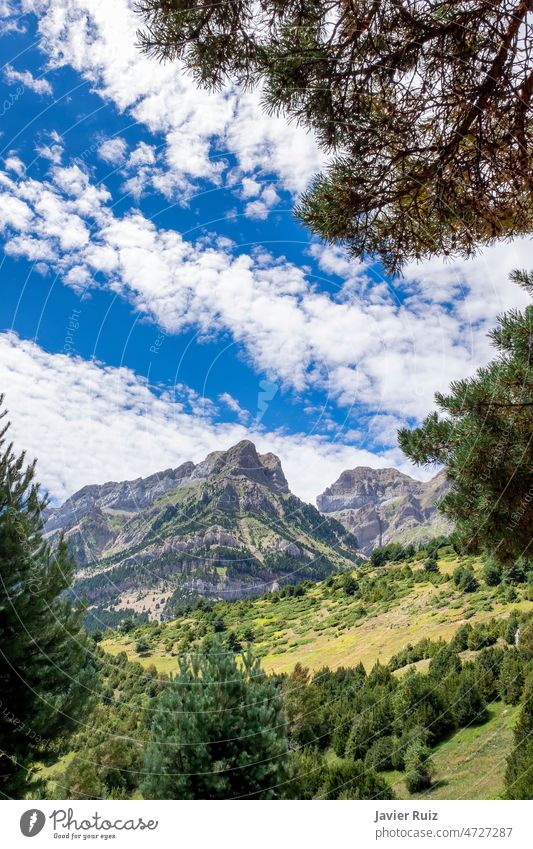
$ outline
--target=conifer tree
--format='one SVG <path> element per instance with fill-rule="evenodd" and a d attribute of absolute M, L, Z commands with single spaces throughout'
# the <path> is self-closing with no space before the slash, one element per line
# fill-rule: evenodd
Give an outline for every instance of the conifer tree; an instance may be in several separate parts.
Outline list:
<path fill-rule="evenodd" d="M 498 356 L 472 378 L 453 382 L 449 395 L 435 394 L 436 404 L 446 414 L 431 413 L 419 428 L 399 430 L 399 443 L 405 454 L 418 464 L 444 463 L 451 489 L 440 504 L 440 510 L 456 524 L 456 532 L 460 542 L 473 552 L 483 551 L 503 566 L 512 566 L 522 555 L 531 558 L 531 528 L 533 524 L 533 498 L 530 490 L 533 474 L 533 305 L 528 305 L 524 311 L 512 310 L 500 317 L 498 327 L 489 334 Z M 533 274 L 516 270 L 510 277 L 533 296 Z"/>
<path fill-rule="evenodd" d="M 505 778 L 506 791 L 505 796 L 509 799 L 533 799 L 533 673 L 530 673 L 526 681 L 523 705 L 519 719 L 514 732 L 514 747 L 507 761 L 507 768 Z"/>
<path fill-rule="evenodd" d="M 376 254 L 393 270 L 412 259 L 435 253 L 470 255 L 478 244 L 531 231 L 533 192 L 531 177 L 533 68 L 532 0 L 469 0 L 409 2 L 402 0 L 309 0 L 226 0 L 218 4 L 195 0 L 137 0 L 144 26 L 138 40 L 147 52 L 161 59 L 181 59 L 200 84 L 217 89 L 229 81 L 261 89 L 268 112 L 281 113 L 312 130 L 331 162 L 298 204 L 296 212 L 323 239 L 345 242 L 355 255 Z"/>
<path fill-rule="evenodd" d="M 267 677 L 249 647 L 239 664 L 235 655 L 219 640 L 201 652 L 182 658 L 178 675 L 169 682 L 155 709 L 143 763 L 144 779 L 141 786 L 145 798 L 168 799 L 227 799 L 243 797 L 266 799 L 279 797 L 286 776 L 288 754 L 286 727 L 281 695 L 274 682 Z"/>
<path fill-rule="evenodd" d="M 35 463 L 27 465 L 24 453 L 16 456 L 6 437 L 9 425 L 4 423 L 6 413 L 4 409 L 0 414 L 0 698 L 2 702 L 0 716 L 0 793 L 5 797 L 23 797 L 30 789 L 33 763 L 53 752 L 58 739 L 80 719 L 82 706 L 87 702 L 94 684 L 92 663 L 89 655 L 87 639 L 81 629 L 82 609 L 61 596 L 71 583 L 73 563 L 62 540 L 54 551 L 43 538 L 42 512 L 46 504 L 35 481 Z M 0 410 L 4 400 L 0 395 Z"/>

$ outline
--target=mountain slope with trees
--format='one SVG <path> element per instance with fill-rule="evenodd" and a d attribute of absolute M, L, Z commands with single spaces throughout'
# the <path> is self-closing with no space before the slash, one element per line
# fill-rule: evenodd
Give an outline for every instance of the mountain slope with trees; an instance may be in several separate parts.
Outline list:
<path fill-rule="evenodd" d="M 284 583 L 309 579 L 317 580 L 340 569 L 351 568 L 358 559 L 356 538 L 334 519 L 324 517 L 313 507 L 290 493 L 279 459 L 273 454 L 259 455 L 251 442 L 243 441 L 226 451 L 213 452 L 200 464 L 186 463 L 178 468 L 135 481 L 85 487 L 49 516 L 46 529 L 52 541 L 63 531 L 65 540 L 78 562 L 72 594 L 89 599 L 91 618 L 113 625 L 130 615 L 167 619 L 190 596 L 202 595 L 228 599 L 264 593 Z"/>

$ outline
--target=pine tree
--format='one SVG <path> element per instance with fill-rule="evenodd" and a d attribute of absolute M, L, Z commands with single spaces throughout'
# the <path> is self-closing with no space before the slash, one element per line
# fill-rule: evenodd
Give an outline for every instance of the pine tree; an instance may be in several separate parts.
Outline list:
<path fill-rule="evenodd" d="M 26 465 L 24 452 L 17 457 L 5 439 L 9 424 L 0 427 L 0 690 L 2 705 L 0 716 L 0 792 L 5 796 L 19 798 L 30 789 L 33 761 L 44 758 L 52 749 L 52 744 L 79 721 L 81 708 L 90 698 L 95 676 L 86 638 L 81 629 L 82 609 L 62 596 L 71 583 L 73 563 L 62 540 L 54 551 L 42 536 L 43 523 L 41 515 L 46 503 L 34 481 L 35 463 Z M 0 420 L 5 419 L 6 410 L 0 412 Z"/>
<path fill-rule="evenodd" d="M 526 681 L 523 705 L 519 719 L 514 732 L 514 747 L 507 761 L 507 768 L 505 777 L 506 799 L 525 799 L 529 800 L 533 798 L 533 673 L 530 673 Z"/>
<path fill-rule="evenodd" d="M 229 0 L 215 4 L 197 0 L 138 0 L 136 6 L 145 23 L 138 37 L 145 51 L 162 59 L 181 59 L 201 85 L 219 89 L 228 80 L 260 89 L 268 112 L 281 112 L 314 131 L 320 145 L 333 157 L 326 171 L 318 176 L 297 207 L 296 213 L 323 239 L 344 241 L 355 255 L 376 254 L 393 270 L 412 258 L 438 253 L 470 255 L 478 243 L 489 243 L 497 238 L 531 231 L 533 192 L 531 179 L 532 121 L 532 5 L 530 0 L 471 0 L 408 2 L 397 0 L 314 0 L 304 3 L 291 0 Z"/>
<path fill-rule="evenodd" d="M 478 686 L 474 670 L 466 668 L 460 673 L 457 685 L 453 695 L 452 706 L 454 718 L 458 726 L 462 727 L 473 724 L 479 724 L 483 722 L 487 719 L 487 710 L 485 701 Z"/>
<path fill-rule="evenodd" d="M 243 655 L 241 665 L 233 653 L 229 652 L 222 641 L 217 641 L 205 651 L 181 659 L 179 674 L 169 682 L 155 709 L 144 758 L 142 792 L 146 798 L 173 799 L 227 799 L 243 797 L 266 799 L 279 797 L 287 774 L 287 735 L 281 695 L 274 682 L 265 675 L 250 649 Z"/>
<path fill-rule="evenodd" d="M 443 463 L 451 488 L 439 506 L 440 510 L 456 524 L 456 532 L 460 542 L 472 551 L 484 551 L 503 566 L 511 565 L 530 549 L 533 520 L 533 499 L 530 494 L 533 475 L 533 306 L 529 304 L 524 311 L 513 310 L 500 317 L 498 326 L 490 335 L 499 355 L 486 367 L 479 369 L 473 378 L 452 382 L 450 395 L 436 394 L 436 404 L 446 415 L 431 413 L 419 428 L 399 430 L 399 441 L 403 452 L 417 464 Z M 533 274 L 516 271 L 510 277 L 533 296 Z"/>

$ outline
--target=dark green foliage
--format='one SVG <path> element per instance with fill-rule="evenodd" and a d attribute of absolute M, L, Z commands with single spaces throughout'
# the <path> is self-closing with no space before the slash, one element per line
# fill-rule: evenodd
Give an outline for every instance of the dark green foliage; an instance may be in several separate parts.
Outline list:
<path fill-rule="evenodd" d="M 242 637 L 244 641 L 244 642 L 249 643 L 253 642 L 254 638 L 254 634 L 253 630 L 249 627 L 245 629 L 245 630 Z"/>
<path fill-rule="evenodd" d="M 394 732 L 399 735 L 410 729 L 419 726 L 427 728 L 430 735 L 429 739 L 434 742 L 442 738 L 453 726 L 453 719 L 444 689 L 431 678 L 410 670 L 401 678 L 392 698 L 392 703 L 394 714 Z"/>
<path fill-rule="evenodd" d="M 390 562 L 400 562 L 410 558 L 415 554 L 413 545 L 404 546 L 398 542 L 394 542 L 374 549 L 371 554 L 370 561 L 373 566 L 378 567 Z"/>
<path fill-rule="evenodd" d="M 482 696 L 486 702 L 490 702 L 494 700 L 498 697 L 498 685 L 502 661 L 505 656 L 504 650 L 496 647 L 490 647 L 482 650 L 477 657 L 473 669 L 477 685 Z"/>
<path fill-rule="evenodd" d="M 469 623 L 465 623 L 459 628 L 453 638 L 451 643 L 455 650 L 459 652 L 466 650 L 468 646 L 469 637 L 472 631 L 472 625 Z"/>
<path fill-rule="evenodd" d="M 439 571 L 438 561 L 435 556 L 431 556 L 425 561 L 424 568 L 427 573 L 438 573 Z"/>
<path fill-rule="evenodd" d="M 58 795 L 63 798 L 72 799 L 129 798 L 137 787 L 141 762 L 141 747 L 136 741 L 122 737 L 109 736 L 98 746 L 75 755 L 68 767 L 61 782 Z"/>
<path fill-rule="evenodd" d="M 291 754 L 289 779 L 286 785 L 284 795 L 288 798 L 299 800 L 311 800 L 317 797 L 328 767 L 327 763 L 322 753 L 312 747 L 298 750 Z"/>
<path fill-rule="evenodd" d="M 520 652 L 525 658 L 529 660 L 533 659 L 533 618 L 520 628 L 518 639 L 518 645 Z"/>
<path fill-rule="evenodd" d="M 473 724 L 479 724 L 486 721 L 487 714 L 486 704 L 478 685 L 476 676 L 472 668 L 470 667 L 464 669 L 459 673 L 457 681 L 453 694 L 452 708 L 455 721 L 458 726 L 461 727 Z"/>
<path fill-rule="evenodd" d="M 350 799 L 354 800 L 371 799 L 395 799 L 394 794 L 388 783 L 371 769 L 366 768 L 365 764 L 360 760 L 354 762 L 348 759 L 340 763 L 330 765 L 325 772 L 323 780 L 318 793 L 318 798 L 325 799 Z"/>
<path fill-rule="evenodd" d="M 394 738 L 391 736 L 383 736 L 376 740 L 367 752 L 365 759 L 365 767 L 368 769 L 373 769 L 378 772 L 392 769 L 392 756 L 394 748 Z"/>
<path fill-rule="evenodd" d="M 508 704 L 518 704 L 522 696 L 524 685 L 524 661 L 517 649 L 511 649 L 505 655 L 501 664 L 499 683 L 499 691 L 501 699 Z"/>
<path fill-rule="evenodd" d="M 497 639 L 498 635 L 496 627 L 491 627 L 491 623 L 477 623 L 468 634 L 467 648 L 473 651 L 478 651 L 495 643 Z"/>
<path fill-rule="evenodd" d="M 524 799 L 531 800 L 533 796 L 533 672 L 530 672 L 525 683 L 523 706 L 514 734 L 514 748 L 508 759 L 505 778 L 506 792 L 506 798 L 513 799 Z"/>
<path fill-rule="evenodd" d="M 440 682 L 447 678 L 450 674 L 460 672 L 462 666 L 460 657 L 450 644 L 442 646 L 431 660 L 429 667 L 429 673 L 436 681 Z"/>
<path fill-rule="evenodd" d="M 510 645 L 515 645 L 515 644 L 519 630 L 519 619 L 517 613 L 514 611 L 512 611 L 509 616 L 507 622 L 504 634 L 503 635 L 506 641 Z"/>
<path fill-rule="evenodd" d="M 359 591 L 359 584 L 351 574 L 346 574 L 343 579 L 343 585 L 345 593 L 350 596 L 354 596 L 358 595 Z"/>
<path fill-rule="evenodd" d="M 370 0 L 295 2 L 231 0 L 218 4 L 160 0 L 137 0 L 145 29 L 138 35 L 144 50 L 162 59 L 181 59 L 200 84 L 217 89 L 230 80 L 246 87 L 259 86 L 268 112 L 281 112 L 312 130 L 333 161 L 316 179 L 297 207 L 296 214 L 326 241 L 344 240 L 355 255 L 377 254 L 390 270 L 409 260 L 436 253 L 470 255 L 477 244 L 530 231 L 532 196 L 530 181 L 531 122 L 528 110 L 531 67 L 528 3 L 425 2 L 420 4 Z"/>
<path fill-rule="evenodd" d="M 423 659 L 433 657 L 444 644 L 441 642 L 433 642 L 428 638 L 424 638 L 414 645 L 409 643 L 402 651 L 393 656 L 390 660 L 388 666 L 393 671 Z"/>
<path fill-rule="evenodd" d="M 508 565 L 503 571 L 503 582 L 509 584 L 517 584 L 524 583 L 526 580 L 528 565 L 526 561 L 522 558 L 518 558 L 515 562 Z"/>
<path fill-rule="evenodd" d="M 433 538 L 419 547 L 419 551 L 424 552 L 430 557 L 438 558 L 440 552 L 445 549 L 453 553 L 462 554 L 455 535 L 453 532 L 450 536 L 442 535 Z"/>
<path fill-rule="evenodd" d="M 151 648 L 150 644 L 146 638 L 143 637 L 136 641 L 135 649 L 138 654 L 144 654 L 148 652 Z"/>
<path fill-rule="evenodd" d="M 53 552 L 43 538 L 41 512 L 47 504 L 34 481 L 34 465 L 26 465 L 24 453 L 17 457 L 6 441 L 7 426 L 0 425 L 0 689 L 2 704 L 0 723 L 0 790 L 4 795 L 18 798 L 29 789 L 27 779 L 32 761 L 45 757 L 57 739 L 76 724 L 95 686 L 94 671 L 90 656 L 88 639 L 81 630 L 83 610 L 60 597 L 71 583 L 73 564 L 62 540 Z"/>
<path fill-rule="evenodd" d="M 291 757 L 290 779 L 287 783 L 287 789 L 285 795 L 289 798 L 305 800 L 318 799 L 394 799 L 394 794 L 386 781 L 377 775 L 375 771 L 360 761 L 355 762 L 349 759 L 333 764 L 329 763 L 324 755 L 312 748 L 295 752 Z"/>
<path fill-rule="evenodd" d="M 457 588 L 464 592 L 475 592 L 479 585 L 477 580 L 471 567 L 459 565 L 454 571 L 453 578 L 454 583 Z"/>
<path fill-rule="evenodd" d="M 262 673 L 259 663 L 248 650 L 240 667 L 234 654 L 227 651 L 222 643 L 216 643 L 204 654 L 197 654 L 180 660 L 180 673 L 169 682 L 155 709 L 143 762 L 144 778 L 142 784 L 143 795 L 147 798 L 170 799 L 227 799 L 245 796 L 266 799 L 278 796 L 277 788 L 286 778 L 288 753 L 285 721 L 281 695 L 273 682 Z"/>
<path fill-rule="evenodd" d="M 407 753 L 415 743 L 426 746 L 429 738 L 429 733 L 427 729 L 420 726 L 413 726 L 394 738 L 394 743 L 391 758 L 391 762 L 394 769 L 402 770 L 405 769 L 405 761 Z"/>
<path fill-rule="evenodd" d="M 96 799 L 101 798 L 103 791 L 103 787 L 95 763 L 88 759 L 82 755 L 76 755 L 69 765 L 65 773 L 63 787 L 63 791 L 65 798 L 72 799 Z"/>
<path fill-rule="evenodd" d="M 420 792 L 428 788 L 431 784 L 432 765 L 430 749 L 420 740 L 416 740 L 408 748 L 405 755 L 405 770 L 406 774 L 405 779 L 406 787 L 410 793 Z"/>
<path fill-rule="evenodd" d="M 284 684 L 283 691 L 289 731 L 289 739 L 292 746 L 297 747 L 312 745 L 319 747 L 325 743 L 322 738 L 323 720 L 322 712 L 323 702 L 319 688 L 311 685 L 311 677 L 308 669 L 297 663 L 293 671 Z"/>
<path fill-rule="evenodd" d="M 486 562 L 483 568 L 483 577 L 487 585 L 491 587 L 499 585 L 502 579 L 502 568 L 500 564 L 492 559 L 490 557 Z"/>
<path fill-rule="evenodd" d="M 227 649 L 232 652 L 242 652 L 242 646 L 239 640 L 234 631 L 229 631 L 226 637 L 226 641 Z"/>

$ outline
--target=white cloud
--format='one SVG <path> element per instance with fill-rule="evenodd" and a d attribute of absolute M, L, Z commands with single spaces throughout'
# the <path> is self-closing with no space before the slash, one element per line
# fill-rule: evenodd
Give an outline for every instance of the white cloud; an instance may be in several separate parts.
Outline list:
<path fill-rule="evenodd" d="M 310 502 L 346 468 L 361 465 L 384 466 L 387 461 L 368 452 L 328 442 L 316 436 L 301 434 L 290 436 L 244 428 L 242 424 L 217 424 L 186 410 L 181 398 L 188 400 L 186 387 L 177 387 L 177 401 L 166 396 L 157 397 L 144 380 L 126 368 L 114 368 L 62 354 L 50 355 L 34 343 L 20 340 L 12 333 L 0 334 L 0 384 L 7 389 L 6 403 L 12 425 L 12 434 L 17 450 L 27 449 L 28 458 L 38 457 L 37 477 L 53 497 L 61 501 L 86 484 L 144 476 L 191 459 L 198 463 L 212 450 L 224 450 L 243 438 L 251 438 L 262 452 L 273 451 L 279 455 L 293 492 Z"/>
<path fill-rule="evenodd" d="M 122 164 L 125 160 L 128 146 L 124 139 L 118 137 L 108 139 L 101 144 L 98 149 L 98 156 L 106 162 L 112 165 L 117 165 Z"/>
<path fill-rule="evenodd" d="M 271 208 L 277 204 L 280 200 L 279 196 L 272 185 L 267 185 L 262 191 L 259 198 L 246 204 L 244 212 L 245 217 L 253 219 L 264 220 L 267 218 Z"/>
<path fill-rule="evenodd" d="M 25 87 L 40 95 L 52 95 L 53 91 L 49 82 L 42 78 L 35 78 L 30 71 L 16 71 L 9 63 L 4 67 L 4 74 L 5 78 L 8 83 L 20 83 Z"/>
<path fill-rule="evenodd" d="M 42 47 L 49 55 L 52 68 L 68 64 L 90 81 L 101 96 L 113 102 L 120 111 L 127 111 L 151 131 L 165 134 L 164 170 L 150 184 L 168 197 L 189 196 L 194 179 L 205 178 L 217 183 L 226 164 L 223 157 L 226 152 L 236 157 L 241 175 L 245 177 L 258 172 L 276 173 L 283 187 L 292 192 L 302 191 L 324 160 L 312 136 L 300 127 L 279 118 L 267 118 L 261 105 L 259 93 L 242 93 L 230 88 L 223 92 L 212 93 L 198 88 L 179 63 L 159 63 L 142 55 L 136 46 L 136 32 L 141 20 L 132 12 L 133 0 L 116 0 L 111 4 L 102 0 L 65 0 L 60 4 L 45 0 L 25 0 L 24 8 L 38 15 Z"/>
<path fill-rule="evenodd" d="M 107 278 L 107 286 L 126 297 L 138 311 L 149 315 L 169 334 L 194 326 L 203 335 L 228 331 L 258 371 L 299 392 L 318 386 L 348 409 L 356 403 L 376 412 L 405 417 L 421 417 L 432 407 L 434 391 L 447 389 L 450 381 L 467 375 L 491 356 L 486 333 L 502 309 L 525 302 L 523 293 L 506 282 L 507 273 L 515 264 L 526 265 L 531 252 L 529 240 L 495 246 L 473 261 L 444 266 L 435 262 L 408 269 L 405 280 L 373 283 L 364 264 L 349 262 L 336 248 L 311 249 L 323 270 L 340 277 L 338 297 L 314 287 L 302 269 L 259 248 L 250 255 L 233 255 L 231 245 L 209 237 L 192 244 L 175 231 L 158 228 L 138 211 L 119 218 L 113 213 L 105 186 L 93 187 L 86 173 L 78 166 L 52 168 L 52 179 L 44 183 L 29 179 L 15 181 L 0 172 L 0 186 L 4 191 L 8 253 L 52 263 L 66 281 L 76 284 L 83 268 L 89 281 L 98 271 Z"/>
<path fill-rule="evenodd" d="M 228 392 L 224 392 L 218 396 L 220 402 L 226 406 L 230 410 L 237 415 L 238 419 L 241 423 L 245 424 L 250 420 L 250 415 L 248 411 L 242 408 L 238 401 Z"/>
<path fill-rule="evenodd" d="M 257 196 L 261 191 L 261 184 L 257 180 L 244 176 L 240 182 L 241 188 L 241 198 L 246 199 Z M 232 183 L 235 184 L 238 180 L 238 175 L 232 175 Z M 235 176 L 235 182 L 233 182 L 233 176 Z"/>
<path fill-rule="evenodd" d="M 64 150 L 62 139 L 60 135 L 54 130 L 44 135 L 46 140 L 46 141 L 36 146 L 35 150 L 38 155 L 55 164 L 60 164 L 63 156 Z"/>
<path fill-rule="evenodd" d="M 5 158 L 5 165 L 6 169 L 11 171 L 15 173 L 19 177 L 23 175 L 25 171 L 25 167 L 24 164 L 19 157 L 12 155 Z"/>

